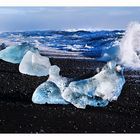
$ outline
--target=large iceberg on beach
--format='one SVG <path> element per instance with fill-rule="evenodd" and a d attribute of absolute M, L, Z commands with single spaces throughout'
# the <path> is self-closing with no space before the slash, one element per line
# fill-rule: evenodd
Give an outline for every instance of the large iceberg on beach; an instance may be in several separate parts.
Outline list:
<path fill-rule="evenodd" d="M 48 57 L 42 56 L 40 55 L 38 50 L 37 50 L 33 52 L 32 51 L 28 51 L 24 56 L 19 66 L 19 71 L 24 74 L 35 76 L 46 76 L 48 75 L 49 69 L 51 65 Z"/>
<path fill-rule="evenodd" d="M 76 81 L 69 82 L 68 78 L 60 76 L 59 71 L 60 73 L 60 68 L 57 66 L 51 66 L 49 70 L 49 77 L 47 81 L 42 84 L 37 88 L 33 94 L 32 99 L 33 102 L 39 104 L 46 104 L 44 103 L 53 104 L 66 104 L 70 103 L 74 105 L 75 107 L 80 108 L 86 108 L 87 105 L 97 107 L 102 107 L 106 106 L 109 102 L 113 100 L 117 100 L 117 99 L 120 94 L 125 81 L 123 74 L 123 67 L 119 65 L 118 65 L 113 61 L 111 61 L 106 64 L 99 73 L 92 77 L 87 79 Z"/>
<path fill-rule="evenodd" d="M 12 46 L 6 47 L 6 48 L 0 51 L 0 59 L 1 59 L 8 62 L 16 64 L 19 64 L 21 61 L 23 57 L 30 48 L 31 50 L 31 46 L 29 46 L 25 44 L 20 44 L 22 45 Z"/>
<path fill-rule="evenodd" d="M 125 81 L 123 74 L 123 67 L 119 66 L 121 65 L 116 65 L 116 63 L 112 61 L 106 64 L 101 71 L 101 72 L 92 77 L 88 79 L 78 81 L 74 81 L 69 84 L 69 85 L 62 94 L 62 96 L 65 100 L 69 102 L 75 106 L 79 108 L 84 108 L 87 106 L 85 105 L 96 106 L 105 106 L 107 105 L 109 101 L 116 100 L 120 94 Z"/>
<path fill-rule="evenodd" d="M 60 69 L 59 67 L 54 65 L 55 66 L 51 66 L 49 70 L 49 77 L 47 81 L 43 83 L 38 87 L 37 88 L 33 94 L 32 99 L 33 102 L 39 104 L 47 104 L 45 103 L 52 104 L 68 104 L 68 102 L 67 102 L 63 99 L 61 95 L 65 88 L 66 88 L 67 82 L 67 78 L 63 77 L 62 77 L 59 75 Z"/>

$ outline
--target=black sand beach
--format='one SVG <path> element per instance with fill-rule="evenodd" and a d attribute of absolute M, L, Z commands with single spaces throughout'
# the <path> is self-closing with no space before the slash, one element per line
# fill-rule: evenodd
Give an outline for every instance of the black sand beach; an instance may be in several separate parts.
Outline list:
<path fill-rule="evenodd" d="M 1 60 L 0 63 L 0 133 L 140 133 L 140 71 L 125 71 L 126 83 L 124 87 L 122 92 L 117 101 L 110 103 L 107 107 L 103 108 L 88 107 L 84 110 L 82 109 L 78 109 L 71 105 L 37 105 L 32 103 L 31 100 L 32 95 L 37 86 L 39 85 L 47 79 L 47 77 L 37 77 L 24 75 L 18 72 L 18 65 L 8 63 Z M 82 60 L 58 59 L 51 59 L 52 64 L 57 64 L 61 69 L 61 75 L 71 78 L 76 79 L 74 80 L 87 78 L 94 75 L 97 67 L 101 68 L 105 63 L 94 62 L 89 60 L 80 61 Z"/>

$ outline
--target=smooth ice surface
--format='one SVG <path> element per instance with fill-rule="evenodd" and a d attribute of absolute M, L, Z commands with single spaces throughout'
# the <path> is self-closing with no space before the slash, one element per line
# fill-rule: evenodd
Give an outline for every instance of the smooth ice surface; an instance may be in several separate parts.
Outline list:
<path fill-rule="evenodd" d="M 28 51 L 24 56 L 19 66 L 19 71 L 24 74 L 36 76 L 47 76 L 49 71 L 49 69 L 51 65 L 49 60 L 50 59 L 44 56 L 41 56 L 38 51 L 37 49 L 36 51 L 32 52 L 33 51 Z"/>
<path fill-rule="evenodd" d="M 84 108 L 87 106 L 85 105 L 98 106 L 106 106 L 108 103 L 108 101 L 117 100 L 117 99 L 120 94 L 125 81 L 123 74 L 123 68 L 120 66 L 119 65 L 117 66 L 115 62 L 111 61 L 113 62 L 108 62 L 103 68 L 101 72 L 92 77 L 88 79 L 78 81 L 74 81 L 69 84 L 69 85 L 62 94 L 62 97 L 67 101 L 71 103 L 75 106 L 79 108 Z"/>
<path fill-rule="evenodd" d="M 23 57 L 28 50 L 32 48 L 31 47 L 27 45 L 23 44 L 16 46 L 11 46 L 7 47 L 4 49 L 0 51 L 0 59 L 1 59 L 8 62 L 12 63 L 16 63 L 14 64 L 19 63 L 20 63 Z"/>
<path fill-rule="evenodd" d="M 58 88 L 56 84 L 50 81 L 47 81 L 45 82 L 38 87 L 33 94 L 32 99 L 33 103 L 40 104 L 47 104 L 45 103 L 52 104 L 67 104 L 67 103 L 61 96 L 61 92 L 59 88 Z"/>
<path fill-rule="evenodd" d="M 33 94 L 32 99 L 33 102 L 39 104 L 46 104 L 44 103 L 53 104 L 68 104 L 68 102 L 67 102 L 63 99 L 61 95 L 65 88 L 67 84 L 67 79 L 64 77 L 62 77 L 59 75 L 60 69 L 59 67 L 54 65 L 55 66 L 51 66 L 49 70 L 49 77 L 47 81 L 42 84 L 38 87 L 37 88 Z"/>

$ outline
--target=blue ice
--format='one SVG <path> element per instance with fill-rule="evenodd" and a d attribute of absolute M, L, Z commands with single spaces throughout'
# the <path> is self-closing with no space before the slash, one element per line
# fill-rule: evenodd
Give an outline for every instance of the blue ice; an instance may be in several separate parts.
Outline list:
<path fill-rule="evenodd" d="M 84 80 L 76 81 L 71 82 L 69 85 L 62 94 L 62 96 L 65 100 L 69 102 L 78 108 L 86 108 L 87 105 L 94 106 L 105 106 L 110 102 L 108 101 L 116 100 L 120 94 L 125 81 L 123 74 L 123 67 L 119 66 L 121 65 L 115 65 L 117 64 L 113 61 L 111 61 L 107 63 L 99 73 L 92 77 Z"/>
<path fill-rule="evenodd" d="M 49 70 L 49 76 L 48 80 L 39 86 L 35 91 L 33 95 L 32 100 L 34 103 L 43 104 L 47 103 L 50 104 L 66 104 L 70 103 L 74 105 L 75 107 L 84 109 L 87 105 L 97 107 L 102 107 L 107 106 L 109 102 L 113 100 L 117 100 L 117 99 L 120 94 L 125 81 L 123 74 L 123 67 L 119 65 L 116 64 L 116 62 L 112 61 L 106 64 L 99 73 L 92 77 L 87 79 L 77 81 L 73 81 L 70 83 L 68 83 L 68 79 L 65 77 L 60 76 L 59 71 L 60 73 L 60 68 L 57 66 L 51 66 Z"/>
<path fill-rule="evenodd" d="M 49 72 L 49 77 L 47 81 L 42 84 L 38 87 L 37 88 L 33 94 L 32 99 L 33 102 L 39 104 L 47 104 L 45 103 L 52 104 L 68 104 L 68 102 L 63 99 L 61 95 L 65 88 L 67 84 L 67 79 L 64 77 L 62 77 L 59 75 L 60 69 L 58 66 L 54 65 L 50 67 Z"/>
<path fill-rule="evenodd" d="M 0 59 L 1 59 L 8 62 L 16 64 L 20 63 L 23 57 L 28 50 L 31 49 L 31 46 L 29 46 L 25 44 L 20 44 L 22 45 L 12 46 L 6 47 L 6 48 L 0 51 Z"/>
<path fill-rule="evenodd" d="M 62 93 L 62 97 L 68 102 L 72 104 L 76 107 L 78 108 L 85 109 L 87 105 L 97 107 L 102 107 L 106 106 L 109 102 L 108 100 L 104 100 L 101 98 L 93 96 L 89 96 L 84 93 L 84 91 L 80 92 L 77 92 L 73 91 L 73 89 L 69 87 L 63 92 L 65 93 Z M 78 87 L 76 88 L 81 88 L 79 87 Z"/>
<path fill-rule="evenodd" d="M 45 82 L 38 87 L 37 88 L 33 94 L 32 99 L 33 103 L 40 104 L 47 104 L 45 103 L 50 104 L 68 104 L 61 96 L 61 92 L 58 86 L 54 83 L 50 81 L 47 81 Z"/>

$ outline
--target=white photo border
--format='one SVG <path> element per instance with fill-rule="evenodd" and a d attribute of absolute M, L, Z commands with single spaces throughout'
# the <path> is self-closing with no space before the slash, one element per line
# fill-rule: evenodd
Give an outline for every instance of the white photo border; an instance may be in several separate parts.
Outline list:
<path fill-rule="evenodd" d="M 0 0 L 0 6 L 140 6 L 140 0 Z"/>

